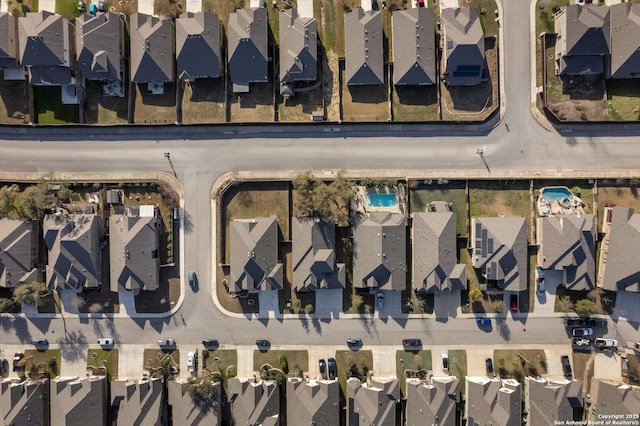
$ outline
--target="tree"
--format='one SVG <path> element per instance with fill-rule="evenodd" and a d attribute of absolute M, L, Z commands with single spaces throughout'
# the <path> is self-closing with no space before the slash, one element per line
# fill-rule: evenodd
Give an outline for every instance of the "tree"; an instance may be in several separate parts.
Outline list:
<path fill-rule="evenodd" d="M 469 300 L 472 302 L 480 301 L 482 298 L 482 292 L 479 288 L 475 287 L 468 291 L 469 292 L 468 297 L 469 295 Z"/>
<path fill-rule="evenodd" d="M 357 293 L 354 288 L 354 290 L 352 290 L 351 301 L 351 306 L 348 311 L 349 314 L 358 314 L 359 312 L 360 307 L 363 303 L 363 297 Z"/>
<path fill-rule="evenodd" d="M 44 296 L 48 295 L 50 292 L 46 284 L 42 283 L 32 282 L 34 283 L 24 284 L 14 289 L 14 298 L 17 303 L 40 306 L 44 306 L 46 303 Z"/>
<path fill-rule="evenodd" d="M 56 197 L 50 193 L 48 186 L 45 182 L 41 182 L 41 183 L 27 187 L 22 193 L 18 210 L 19 210 L 21 216 L 37 220 L 41 220 L 44 216 L 45 210 L 56 205 Z"/>
<path fill-rule="evenodd" d="M 0 301 L 0 312 L 5 313 L 16 313 L 20 312 L 20 304 L 16 301 L 14 297 L 9 297 L 11 298 L 1 298 Z"/>
<path fill-rule="evenodd" d="M 3 186 L 0 190 L 0 217 L 9 217 L 11 213 L 16 213 L 19 217 L 19 212 L 16 207 L 16 203 L 19 196 L 19 190 L 18 186 L 14 184 L 10 186 Z"/>
<path fill-rule="evenodd" d="M 295 216 L 313 216 L 314 210 L 314 196 L 316 188 L 321 182 L 315 178 L 310 170 L 305 170 L 297 175 L 293 180 L 293 187 L 295 191 L 294 198 Z"/>
<path fill-rule="evenodd" d="M 583 315 L 590 315 L 595 313 L 596 311 L 596 303 L 588 299 L 582 299 L 578 301 L 577 301 L 574 308 L 577 313 Z"/>

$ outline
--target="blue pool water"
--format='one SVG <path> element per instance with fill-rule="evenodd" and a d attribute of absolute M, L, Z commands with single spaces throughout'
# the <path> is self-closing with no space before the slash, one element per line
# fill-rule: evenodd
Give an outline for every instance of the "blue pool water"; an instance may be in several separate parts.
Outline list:
<path fill-rule="evenodd" d="M 542 192 L 543 198 L 547 201 L 562 200 L 566 198 L 570 199 L 572 196 L 571 192 L 565 187 L 547 187 Z"/>
<path fill-rule="evenodd" d="M 397 205 L 396 194 L 367 194 L 366 199 L 367 205 L 373 207 L 393 207 Z"/>

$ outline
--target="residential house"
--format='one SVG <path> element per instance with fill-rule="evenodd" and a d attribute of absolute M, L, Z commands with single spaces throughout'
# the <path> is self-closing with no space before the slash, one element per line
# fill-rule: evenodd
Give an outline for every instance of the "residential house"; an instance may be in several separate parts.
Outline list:
<path fill-rule="evenodd" d="M 99 217 L 94 214 L 49 214 L 44 216 L 43 227 L 44 238 L 48 251 L 48 263 L 46 267 L 46 281 L 50 289 L 68 289 L 99 288 L 102 284 L 102 255 L 100 245 L 102 231 Z"/>
<path fill-rule="evenodd" d="M 38 241 L 38 222 L 27 219 L 18 219 L 0 218 L 0 287 L 12 289 L 22 284 L 41 281 L 40 270 L 37 266 L 37 262 L 36 253 Z"/>
<path fill-rule="evenodd" d="M 311 82 L 318 79 L 318 65 L 317 61 L 318 45 L 316 21 L 313 17 L 300 17 L 297 9 L 282 9 L 279 14 L 280 50 L 280 94 L 284 96 L 294 96 L 295 82 Z"/>
<path fill-rule="evenodd" d="M 640 4 L 632 4 L 627 2 L 616 4 L 610 6 L 611 29 L 611 67 L 610 78 L 615 79 L 640 78 L 640 37 L 637 36 L 640 34 Z"/>
<path fill-rule="evenodd" d="M 512 218 L 502 217 L 486 218 L 471 218 L 471 235 L 472 259 L 473 267 L 480 270 L 487 283 L 488 287 L 494 287 L 500 290 L 514 291 L 519 292 L 527 289 L 528 272 L 527 237 L 527 223 L 525 218 Z"/>
<path fill-rule="evenodd" d="M 365 85 L 383 85 L 385 81 L 382 18 L 381 12 L 372 10 L 364 11 L 361 7 L 356 7 L 351 11 L 344 14 L 345 42 L 345 80 L 348 86 Z"/>
<path fill-rule="evenodd" d="M 77 65 L 81 76 L 87 80 L 96 80 L 106 82 L 125 81 L 124 58 L 124 22 L 118 14 L 109 12 L 94 16 L 83 14 L 76 18 L 76 39 Z"/>
<path fill-rule="evenodd" d="M 404 215 L 385 212 L 374 212 L 362 217 L 353 230 L 353 286 L 357 288 L 365 288 L 383 290 L 406 290 L 407 273 L 406 254 L 406 223 Z"/>
<path fill-rule="evenodd" d="M 543 378 L 525 377 L 525 407 L 527 414 L 527 424 L 533 426 L 544 426 L 563 423 L 569 420 L 575 421 L 578 425 L 583 419 L 584 414 L 583 399 L 583 388 L 582 381 L 561 379 L 548 380 Z"/>
<path fill-rule="evenodd" d="M 110 285 L 111 291 L 132 291 L 137 295 L 141 290 L 154 291 L 158 289 L 159 283 L 159 246 L 158 229 L 160 225 L 159 220 L 155 215 L 153 205 L 149 208 L 143 208 L 139 214 L 130 209 L 130 215 L 117 214 L 109 216 L 110 266 Z"/>
<path fill-rule="evenodd" d="M 140 13 L 136 13 L 130 16 L 130 80 L 135 83 L 149 83 L 149 93 L 153 93 L 158 88 L 163 87 L 163 83 L 169 83 L 174 82 L 174 34 L 173 21 L 170 16 L 157 17 Z"/>
<path fill-rule="evenodd" d="M 336 263 L 335 249 L 336 237 L 335 226 L 333 222 L 319 219 L 304 217 L 297 217 L 292 219 L 292 245 L 293 287 L 296 292 L 320 289 L 344 289 L 346 284 L 345 265 L 341 263 Z"/>
<path fill-rule="evenodd" d="M 111 382 L 111 397 L 110 416 L 112 421 L 111 425 L 124 426 L 136 425 L 141 426 L 161 426 L 167 424 L 167 412 L 164 395 L 164 380 L 161 376 L 160 378 L 142 379 L 138 381 L 125 380 L 115 380 Z"/>
<path fill-rule="evenodd" d="M 186 380 L 170 380 L 168 383 L 168 403 L 171 408 L 172 418 L 173 425 L 187 425 L 196 426 L 200 425 L 217 426 L 221 425 L 221 389 L 222 387 L 220 383 L 214 383 L 212 389 L 211 394 L 205 397 L 203 396 L 194 397 L 187 389 L 187 384 Z"/>
<path fill-rule="evenodd" d="M 2 12 L 0 15 L 0 69 L 4 70 L 9 69 L 15 69 L 19 67 L 18 62 L 19 55 L 18 46 L 17 18 L 6 12 Z"/>
<path fill-rule="evenodd" d="M 426 382 L 416 378 L 410 378 L 406 379 L 406 426 L 438 425 L 445 426 L 456 426 L 456 413 L 457 405 L 460 401 L 460 384 L 459 379 L 453 376 L 447 376 L 445 377 L 433 377 Z"/>
<path fill-rule="evenodd" d="M 592 422 L 600 421 L 607 416 L 615 415 L 624 416 L 637 416 L 640 411 L 640 392 L 638 388 L 624 383 L 601 379 L 592 378 L 590 393 L 590 398 L 586 401 L 589 406 L 586 418 L 585 420 Z"/>
<path fill-rule="evenodd" d="M 477 9 L 470 7 L 446 8 L 441 10 L 442 29 L 444 44 L 442 51 L 444 66 L 443 81 L 450 86 L 465 86 L 481 84 L 483 77 L 483 70 L 485 69 L 484 36 Z"/>
<path fill-rule="evenodd" d="M 49 383 L 48 379 L 31 380 L 21 381 L 16 378 L 5 378 L 0 383 L 0 421 L 4 425 L 49 425 Z"/>
<path fill-rule="evenodd" d="M 519 382 L 513 379 L 501 380 L 494 378 L 466 376 L 466 393 L 465 416 L 467 419 L 467 425 L 472 426 L 488 425 L 490 424 L 508 426 L 521 426 L 521 386 Z"/>
<path fill-rule="evenodd" d="M 434 85 L 437 81 L 436 63 L 437 53 L 434 29 L 434 14 L 432 9 L 424 7 L 415 7 L 410 9 L 394 11 L 392 15 L 393 65 L 393 79 L 394 85 Z"/>
<path fill-rule="evenodd" d="M 57 377 L 50 382 L 50 406 L 51 426 L 81 425 L 92 426 L 104 426 L 108 425 L 107 398 L 107 383 L 106 376 L 91 376 L 80 379 L 76 377 Z"/>
<path fill-rule="evenodd" d="M 610 32 L 610 15 L 608 6 L 591 5 L 587 7 L 576 4 L 561 8 L 554 16 L 555 30 L 557 34 L 556 51 L 557 72 L 561 75 L 605 75 L 609 72 L 605 67 L 605 62 L 611 53 Z"/>
<path fill-rule="evenodd" d="M 231 292 L 238 292 L 247 291 L 252 292 L 278 290 L 283 287 L 283 266 L 278 260 L 278 223 L 276 217 L 263 217 L 252 219 L 237 219 L 232 221 L 229 226 L 230 240 L 230 261 L 232 285 Z"/>
<path fill-rule="evenodd" d="M 640 292 L 640 253 L 637 249 L 640 245 L 640 214 L 636 214 L 632 208 L 614 207 L 609 212 L 610 216 L 609 231 L 603 243 L 606 248 L 606 262 L 603 266 L 603 271 L 599 272 L 603 274 L 602 286 L 605 290 L 618 291 Z"/>
<path fill-rule="evenodd" d="M 418 212 L 413 214 L 412 231 L 412 240 L 413 290 L 421 292 L 456 291 L 466 290 L 466 265 L 457 263 L 457 244 L 456 217 L 449 204 L 442 202 L 428 205 L 427 212 Z"/>
<path fill-rule="evenodd" d="M 222 75 L 221 48 L 222 32 L 218 14 L 207 11 L 194 13 L 190 12 L 183 14 L 175 21 L 176 29 L 176 50 L 177 74 L 179 79 L 185 81 L 193 81 L 199 78 L 217 78 Z"/>
<path fill-rule="evenodd" d="M 595 246 L 596 230 L 595 216 L 591 214 L 583 214 L 581 215 L 560 215 L 537 218 L 537 239 L 539 246 L 537 258 L 538 265 L 544 270 L 559 271 L 562 275 L 562 284 L 569 290 L 590 290 L 595 288 Z"/>
<path fill-rule="evenodd" d="M 227 27 L 228 35 L 228 57 L 229 71 L 234 93 L 249 93 L 249 83 L 268 83 L 269 66 L 268 43 L 268 24 L 266 8 L 244 8 L 230 14 Z"/>
<path fill-rule="evenodd" d="M 347 379 L 347 426 L 367 425 L 386 426 L 394 426 L 400 393 L 399 382 L 395 377 L 386 378 L 376 377 L 371 379 L 370 383 L 363 383 L 357 378 L 351 378 Z"/>
<path fill-rule="evenodd" d="M 311 380 L 295 377 L 297 378 L 289 378 L 286 385 L 287 411 L 287 424 L 292 425 L 296 424 L 305 425 L 339 425 L 341 408 L 339 399 L 340 395 L 340 386 L 338 380 Z"/>
<path fill-rule="evenodd" d="M 231 407 L 231 415 L 234 420 L 236 425 L 252 425 L 275 426 L 279 424 L 280 402 L 280 394 L 278 385 L 272 381 L 264 381 L 256 382 L 252 379 L 250 380 L 237 378 L 233 378 L 228 381 L 228 387 L 229 403 Z"/>
<path fill-rule="evenodd" d="M 35 85 L 65 85 L 74 83 L 73 74 L 75 55 L 74 32 L 73 25 L 64 17 L 45 11 L 37 13 L 28 12 L 25 17 L 18 17 L 19 52 L 20 64 L 28 70 L 30 84 Z"/>

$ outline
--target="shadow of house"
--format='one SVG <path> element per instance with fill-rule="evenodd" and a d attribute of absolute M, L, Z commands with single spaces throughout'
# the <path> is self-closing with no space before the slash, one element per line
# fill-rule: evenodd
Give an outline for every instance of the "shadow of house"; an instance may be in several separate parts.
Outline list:
<path fill-rule="evenodd" d="M 513 379 L 499 380 L 501 379 L 490 379 L 486 377 L 480 377 L 466 376 L 466 394 L 465 415 L 468 425 L 479 425 L 496 424 L 507 426 L 517 426 L 521 425 L 521 387 L 520 383 Z"/>
<path fill-rule="evenodd" d="M 446 425 L 453 425 L 456 421 L 456 413 L 457 405 L 460 400 L 460 383 L 459 379 L 453 376 L 445 377 L 433 377 L 428 381 L 423 381 L 417 378 L 408 378 L 406 381 L 407 395 L 406 401 L 406 423 L 410 425 L 433 425 L 437 424 Z"/>
<path fill-rule="evenodd" d="M 385 80 L 384 73 L 384 62 L 382 16 L 380 11 L 364 11 L 361 7 L 356 7 L 350 12 L 344 14 L 345 42 L 345 64 L 346 82 L 348 86 L 369 85 L 383 85 Z"/>
<path fill-rule="evenodd" d="M 177 72 L 178 78 L 183 81 L 192 81 L 199 78 L 219 78 L 222 74 L 221 49 L 222 32 L 219 18 L 216 13 L 206 12 L 189 13 L 183 14 L 176 20 L 176 50 Z"/>
<path fill-rule="evenodd" d="M 338 380 L 311 380 L 299 378 L 289 378 L 286 385 L 287 413 L 287 423 L 291 425 L 297 424 L 304 425 L 319 425 L 323 424 L 330 425 L 340 425 L 340 388 Z"/>
<path fill-rule="evenodd" d="M 57 377 L 50 382 L 50 404 L 51 426 L 62 426 L 78 424 L 89 426 L 101 426 L 107 424 L 107 382 L 106 377 L 91 376 L 81 379 L 74 377 Z"/>
<path fill-rule="evenodd" d="M 485 64 L 484 36 L 477 9 L 469 7 L 461 8 L 446 8 L 441 11 L 443 37 L 445 46 L 442 53 L 445 71 L 442 76 L 443 82 L 449 86 L 471 86 L 481 84 L 483 77 L 483 71 Z"/>
<path fill-rule="evenodd" d="M 212 425 L 219 426 L 221 423 L 221 383 L 214 383 L 212 390 L 210 395 L 202 396 L 187 391 L 186 381 L 172 380 L 168 382 L 168 402 L 171 409 L 173 425 Z"/>
<path fill-rule="evenodd" d="M 228 24 L 228 61 L 230 78 L 233 83 L 233 93 L 249 93 L 249 83 L 268 83 L 268 21 L 266 8 L 244 8 L 230 14 Z"/>
<path fill-rule="evenodd" d="M 561 379 L 548 380 L 543 378 L 525 377 L 525 411 L 528 413 L 527 418 L 527 424 L 533 426 L 543 426 L 572 420 L 579 423 L 583 421 L 584 410 L 583 403 L 583 390 L 582 381 Z"/>
<path fill-rule="evenodd" d="M 124 22 L 117 14 L 109 12 L 94 16 L 84 14 L 76 19 L 76 51 L 78 55 L 77 64 L 81 77 L 87 80 L 97 80 L 107 82 L 117 81 L 124 82 L 125 78 L 124 71 Z"/>
<path fill-rule="evenodd" d="M 26 219 L 16 219 L 2 218 L 0 221 L 0 287 L 12 289 L 22 284 L 41 281 L 41 275 L 40 268 L 36 268 L 37 260 L 36 256 L 38 233 L 38 222 Z"/>
<path fill-rule="evenodd" d="M 296 9 L 281 10 L 279 14 L 280 50 L 280 95 L 285 96 L 293 96 L 295 92 L 295 82 L 314 82 L 318 79 L 317 71 L 318 67 L 317 60 L 318 53 L 317 26 L 316 20 L 312 17 L 300 17 Z"/>
<path fill-rule="evenodd" d="M 0 420 L 6 425 L 20 425 L 35 424 L 46 425 L 49 421 L 49 380 L 45 379 L 21 381 L 16 378 L 5 378 L 0 383 Z"/>
<path fill-rule="evenodd" d="M 275 426 L 279 424 L 280 408 L 280 391 L 278 385 L 272 381 L 261 381 L 257 383 L 252 380 L 233 378 L 228 381 L 228 387 L 229 403 L 231 407 L 231 415 L 237 425 L 256 425 Z"/>
<path fill-rule="evenodd" d="M 404 10 L 394 11 L 392 18 L 393 42 L 393 84 L 401 86 L 432 85 L 437 82 L 435 36 L 433 24 L 434 20 L 434 14 L 432 10 L 424 7 L 420 7 Z"/>

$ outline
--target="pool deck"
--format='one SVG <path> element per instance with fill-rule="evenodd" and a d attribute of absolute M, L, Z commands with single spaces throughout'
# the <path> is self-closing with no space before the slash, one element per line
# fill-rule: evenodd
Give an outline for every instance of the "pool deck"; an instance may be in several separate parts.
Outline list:
<path fill-rule="evenodd" d="M 364 186 L 356 186 L 354 189 L 354 195 L 351 208 L 354 213 L 363 214 L 382 211 L 394 213 L 406 214 L 406 204 L 407 206 L 406 193 L 403 187 L 394 186 L 396 187 L 368 188 Z M 395 194 L 397 203 L 393 206 L 372 206 L 368 204 L 367 197 L 370 194 Z"/>
<path fill-rule="evenodd" d="M 585 212 L 583 206 L 584 204 L 581 198 L 576 196 L 566 187 L 545 187 L 540 189 L 540 195 L 537 200 L 537 206 L 538 214 L 544 217 L 565 214 L 584 214 Z M 544 197 L 545 190 L 546 190 L 556 188 L 560 188 L 568 192 L 569 196 L 552 199 L 548 199 Z M 570 202 L 565 205 L 562 201 L 566 199 Z"/>

